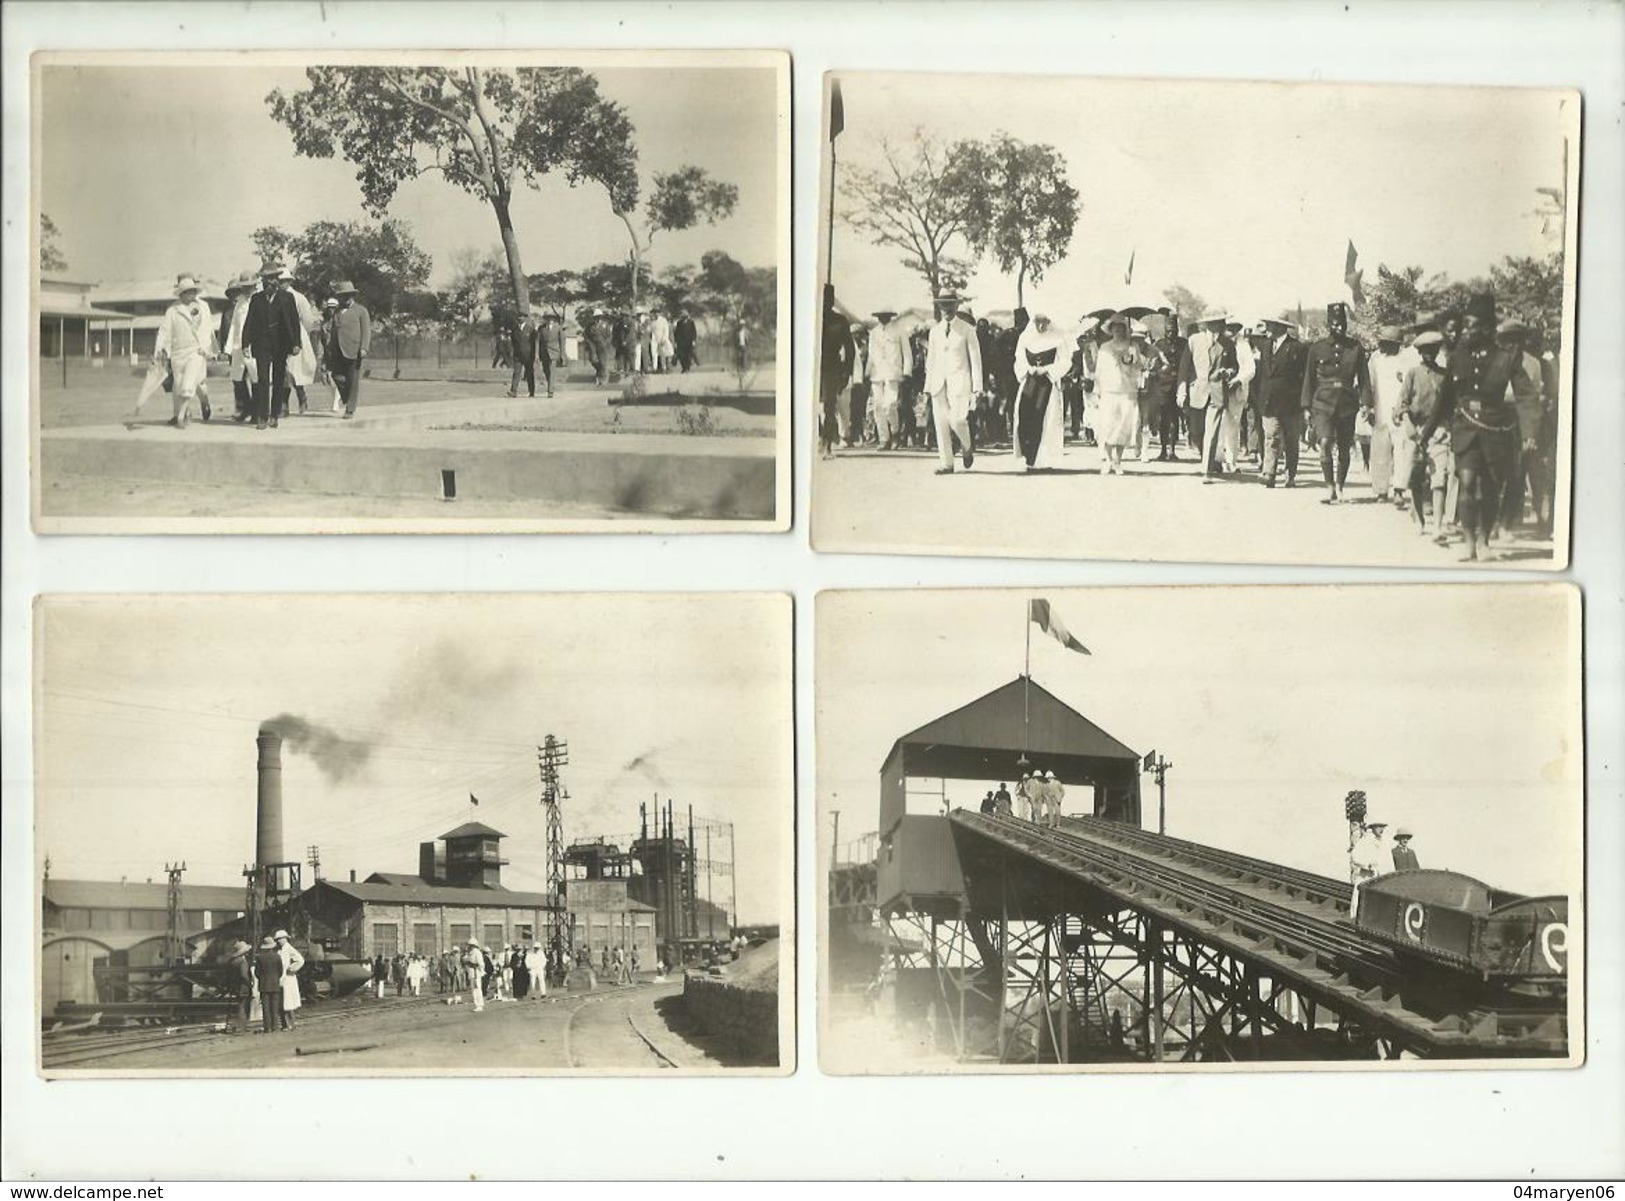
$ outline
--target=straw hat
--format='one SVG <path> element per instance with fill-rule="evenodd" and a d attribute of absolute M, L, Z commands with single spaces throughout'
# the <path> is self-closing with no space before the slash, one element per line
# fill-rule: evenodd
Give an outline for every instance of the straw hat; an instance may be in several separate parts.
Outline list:
<path fill-rule="evenodd" d="M 178 278 L 175 288 L 175 293 L 177 297 L 184 295 L 187 291 L 196 292 L 201 290 L 200 285 L 192 275 L 183 275 Z"/>

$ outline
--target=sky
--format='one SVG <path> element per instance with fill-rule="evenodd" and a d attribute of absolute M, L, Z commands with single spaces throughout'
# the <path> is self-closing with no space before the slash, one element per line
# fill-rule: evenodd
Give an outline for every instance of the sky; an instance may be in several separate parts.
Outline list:
<path fill-rule="evenodd" d="M 295 157 L 290 133 L 272 120 L 264 98 L 274 89 L 299 90 L 307 83 L 300 67 L 217 66 L 173 67 L 50 66 L 42 69 L 41 208 L 57 225 L 70 277 L 101 282 L 168 279 L 185 269 L 216 280 L 258 266 L 249 235 L 266 224 L 297 232 L 315 220 L 366 220 L 354 167 L 340 156 L 325 160 Z M 747 266 L 774 265 L 778 246 L 776 180 L 779 158 L 775 70 L 760 68 L 593 68 L 605 96 L 624 105 L 636 130 L 644 198 L 653 175 L 691 162 L 740 187 L 735 215 L 716 225 L 656 236 L 649 259 L 655 268 L 698 261 L 703 252 L 719 247 Z M 532 273 L 626 259 L 629 237 L 596 184 L 572 189 L 560 178 L 546 178 L 535 191 L 519 186 L 512 212 L 526 271 Z M 497 221 L 489 205 L 432 175 L 402 185 L 387 215 L 404 220 L 434 261 L 431 286 L 444 285 L 458 249 L 500 250 Z"/>
<path fill-rule="evenodd" d="M 1092 654 L 1082 656 L 1032 630 L 1032 678 L 1142 756 L 1155 749 L 1168 760 L 1167 833 L 1339 878 L 1347 875 L 1346 793 L 1367 791 L 1371 818 L 1410 825 L 1422 866 L 1458 870 L 1514 892 L 1578 894 L 1581 873 L 1582 770 L 1577 590 L 1560 586 L 1439 586 L 1435 585 L 852 592 L 820 594 L 817 614 L 819 839 L 827 860 L 832 808 L 839 808 L 842 843 L 877 828 L 880 768 L 896 738 L 1019 677 L 1023 665 L 1026 601 L 1043 596 Z M 994 782 L 948 783 L 951 804 L 974 809 Z M 1142 824 L 1157 828 L 1155 780 L 1142 776 Z M 1087 809 L 1086 791 L 1073 788 L 1067 812 Z M 941 811 L 919 799 L 910 812 Z"/>
<path fill-rule="evenodd" d="M 330 778 L 310 756 L 284 748 L 285 855 L 298 860 L 316 843 L 327 877 L 417 871 L 419 844 L 474 818 L 505 833 L 503 882 L 520 890 L 545 888 L 545 830 L 535 750 L 549 732 L 567 742 L 565 838 L 636 833 L 639 802 L 673 798 L 677 811 L 734 822 L 740 915 L 747 922 L 788 921 L 779 904 L 790 877 L 792 798 L 790 605 L 782 596 L 548 595 L 64 598 L 43 603 L 35 850 L 56 878 L 162 880 L 165 861 L 186 860 L 188 883 L 237 885 L 255 847 L 256 733 L 261 722 L 291 712 L 372 747 L 348 778 Z"/>
<path fill-rule="evenodd" d="M 1058 324 L 1107 305 L 1163 305 L 1163 289 L 1180 282 L 1217 307 L 1251 318 L 1349 298 L 1342 278 L 1347 243 L 1353 240 L 1368 281 L 1376 280 L 1378 264 L 1416 265 L 1460 279 L 1481 275 L 1507 255 L 1541 254 L 1557 247 L 1542 235 L 1535 188 L 1563 183 L 1563 129 L 1579 105 L 1570 93 L 1533 90 L 1087 80 L 1047 77 L 842 74 L 846 130 L 837 143 L 837 168 L 878 162 L 880 139 L 906 145 L 917 128 L 945 142 L 1006 132 L 1021 140 L 1052 145 L 1063 155 L 1081 204 L 1069 255 L 1028 292 L 1028 308 L 1046 307 Z M 926 302 L 924 278 L 901 267 L 901 252 L 872 246 L 837 219 L 834 241 L 834 278 L 841 301 L 858 313 L 883 305 L 904 309 Z M 988 262 L 966 288 L 978 312 L 1014 307 L 1016 281 Z M 1122 282 L 1132 253 L 1133 284 Z"/>

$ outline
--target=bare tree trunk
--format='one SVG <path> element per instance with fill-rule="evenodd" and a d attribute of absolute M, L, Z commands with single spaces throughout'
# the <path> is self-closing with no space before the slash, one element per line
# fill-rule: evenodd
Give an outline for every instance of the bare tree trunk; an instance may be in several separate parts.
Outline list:
<path fill-rule="evenodd" d="M 500 192 L 491 200 L 497 216 L 502 242 L 506 256 L 515 303 L 516 310 L 521 317 L 529 316 L 530 306 L 527 280 L 523 270 L 518 244 L 510 213 L 510 198 L 506 192 Z"/>
<path fill-rule="evenodd" d="M 635 228 L 629 214 L 618 212 L 615 214 L 621 219 L 627 230 L 631 245 L 631 270 L 630 291 L 632 311 L 636 311 L 639 298 L 639 277 L 641 273 L 641 245 Z"/>
<path fill-rule="evenodd" d="M 1024 308 L 1024 283 L 1026 271 L 1026 261 L 1022 259 L 1018 273 L 1018 285 L 1017 308 Z"/>

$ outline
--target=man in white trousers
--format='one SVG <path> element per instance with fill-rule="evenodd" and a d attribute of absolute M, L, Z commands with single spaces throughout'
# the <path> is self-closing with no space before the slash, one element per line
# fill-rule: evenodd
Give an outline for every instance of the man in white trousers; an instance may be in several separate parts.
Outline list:
<path fill-rule="evenodd" d="M 939 318 L 932 326 L 928 338 L 925 389 L 931 399 L 940 463 L 936 475 L 953 474 L 952 436 L 957 435 L 961 442 L 963 467 L 969 469 L 975 459 L 968 418 L 976 396 L 983 390 L 983 368 L 977 334 L 974 326 L 957 316 L 961 298 L 956 292 L 946 292 L 934 298 Z"/>
<path fill-rule="evenodd" d="M 877 444 L 882 451 L 892 449 L 899 431 L 899 392 L 901 380 L 909 376 L 912 370 L 912 355 L 906 334 L 895 323 L 895 311 L 880 310 L 873 313 L 879 324 L 870 334 L 867 372 L 870 385 L 869 407 L 875 422 Z"/>

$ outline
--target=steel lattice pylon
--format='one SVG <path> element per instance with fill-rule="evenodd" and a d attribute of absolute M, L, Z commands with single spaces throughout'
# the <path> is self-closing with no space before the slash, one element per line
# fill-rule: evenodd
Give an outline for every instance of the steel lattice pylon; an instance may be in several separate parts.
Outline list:
<path fill-rule="evenodd" d="M 564 905 L 564 835 L 562 817 L 562 802 L 570 797 L 568 791 L 561 783 L 559 769 L 568 763 L 568 744 L 549 733 L 537 750 L 542 790 L 541 801 L 547 812 L 547 890 L 555 903 L 548 915 L 547 947 L 565 955 L 570 951 L 571 931 Z"/>

